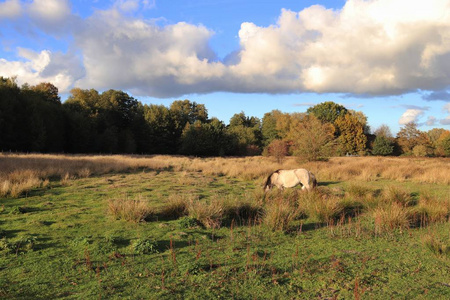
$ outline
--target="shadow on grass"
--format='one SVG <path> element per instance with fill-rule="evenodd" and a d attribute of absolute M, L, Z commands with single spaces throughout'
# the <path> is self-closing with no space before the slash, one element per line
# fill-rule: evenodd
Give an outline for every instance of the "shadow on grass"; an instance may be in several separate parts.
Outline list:
<path fill-rule="evenodd" d="M 34 248 L 34 250 L 44 250 L 52 248 L 59 248 L 60 246 L 58 243 L 54 242 L 54 240 L 48 237 L 39 237 L 41 238 L 37 238 L 37 242 Z"/>
<path fill-rule="evenodd" d="M 318 186 L 328 186 L 342 183 L 339 181 L 321 181 L 323 182 L 318 182 Z"/>
<path fill-rule="evenodd" d="M 26 231 L 24 230 L 3 230 L 3 236 L 7 238 L 12 238 L 16 237 L 18 233 Z"/>
<path fill-rule="evenodd" d="M 169 251 L 172 249 L 176 250 L 190 246 L 191 246 L 191 243 L 189 241 L 179 240 L 158 240 L 157 243 L 158 244 L 157 249 L 160 253 L 167 251 Z"/>
<path fill-rule="evenodd" d="M 307 232 L 320 229 L 327 226 L 327 223 L 319 222 L 314 222 L 312 223 L 301 224 L 293 227 L 287 232 L 292 233 Z"/>

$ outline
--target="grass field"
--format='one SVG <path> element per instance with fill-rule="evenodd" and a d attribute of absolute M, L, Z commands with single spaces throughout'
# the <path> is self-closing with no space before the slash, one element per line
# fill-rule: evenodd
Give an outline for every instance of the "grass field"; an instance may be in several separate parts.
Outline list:
<path fill-rule="evenodd" d="M 301 164 L 290 158 L 279 164 L 269 158 L 260 157 L 240 158 L 194 158 L 167 156 L 81 156 L 0 154 L 0 298 L 8 299 L 285 299 L 450 299 L 450 159 L 427 159 L 367 157 L 333 158 L 328 161 Z M 311 193 L 301 192 L 299 188 L 262 194 L 262 184 L 269 173 L 275 169 L 305 167 L 315 173 L 319 183 L 318 189 Z"/>

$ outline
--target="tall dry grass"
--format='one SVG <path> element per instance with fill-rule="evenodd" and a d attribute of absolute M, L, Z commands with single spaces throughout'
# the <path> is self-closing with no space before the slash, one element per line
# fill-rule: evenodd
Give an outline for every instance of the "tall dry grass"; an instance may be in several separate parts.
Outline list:
<path fill-rule="evenodd" d="M 62 179 L 82 178 L 115 172 L 132 172 L 140 169 L 184 171 L 189 172 L 202 172 L 207 175 L 237 177 L 246 180 L 262 180 L 276 169 L 307 168 L 315 174 L 319 182 L 337 180 L 341 181 L 354 180 L 373 181 L 381 178 L 397 181 L 407 181 L 442 184 L 450 185 L 450 158 L 418 158 L 378 157 L 340 157 L 332 158 L 326 162 L 314 162 L 300 163 L 293 157 L 286 158 L 283 163 L 278 163 L 271 158 L 265 157 L 219 158 L 197 158 L 177 156 L 158 155 L 150 156 L 128 156 L 122 155 L 100 156 L 25 154 L 0 154 L 0 192 L 2 196 L 11 195 L 11 187 L 20 183 L 24 186 L 39 186 L 38 180 L 44 180 L 53 178 Z M 29 181 L 28 185 L 23 182 Z"/>
<path fill-rule="evenodd" d="M 193 218 L 197 220 L 204 226 L 207 228 L 219 228 L 222 224 L 224 212 L 224 206 L 222 202 L 216 199 L 214 199 L 208 203 L 202 202 L 197 199 L 191 199 L 187 204 L 188 215 Z"/>
<path fill-rule="evenodd" d="M 121 219 L 137 223 L 144 221 L 154 213 L 154 209 L 150 206 L 147 201 L 140 199 L 135 200 L 124 198 L 119 198 L 117 199 L 110 199 L 108 202 L 108 212 L 117 219 Z"/>

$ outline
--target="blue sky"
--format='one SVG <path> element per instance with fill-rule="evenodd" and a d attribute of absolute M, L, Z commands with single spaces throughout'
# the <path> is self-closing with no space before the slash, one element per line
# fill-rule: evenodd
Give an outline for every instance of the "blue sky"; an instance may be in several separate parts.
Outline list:
<path fill-rule="evenodd" d="M 365 113 L 373 130 L 386 123 L 395 134 L 406 122 L 416 121 L 423 131 L 436 127 L 450 129 L 450 0 L 338 0 L 330 1 L 310 0 L 260 1 L 248 0 L 96 0 L 0 0 L 0 76 L 16 76 L 19 83 L 37 84 L 44 81 L 53 82 L 65 98 L 73 87 L 94 88 L 100 91 L 111 88 L 125 90 L 144 103 L 169 104 L 176 99 L 187 99 L 205 104 L 211 117 L 215 116 L 227 123 L 233 114 L 243 111 L 250 116 L 261 117 L 275 108 L 285 112 L 304 112 L 309 107 L 324 101 L 333 101 Z"/>

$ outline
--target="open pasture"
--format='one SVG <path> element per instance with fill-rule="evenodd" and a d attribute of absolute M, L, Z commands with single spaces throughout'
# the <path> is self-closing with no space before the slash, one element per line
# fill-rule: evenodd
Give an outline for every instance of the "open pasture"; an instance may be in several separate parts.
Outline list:
<path fill-rule="evenodd" d="M 82 156 L 1 154 L 0 159 L 0 297 L 7 299 L 266 299 L 323 299 L 450 298 L 450 159 L 355 157 L 332 158 L 328 161 L 301 164 L 290 158 L 279 164 L 266 157 L 230 158 L 195 158 L 168 156 Z M 289 169 L 304 167 L 316 175 L 319 185 L 313 193 L 302 192 L 299 187 L 281 192 L 274 190 L 265 195 L 261 188 L 268 175 L 276 169 Z"/>

